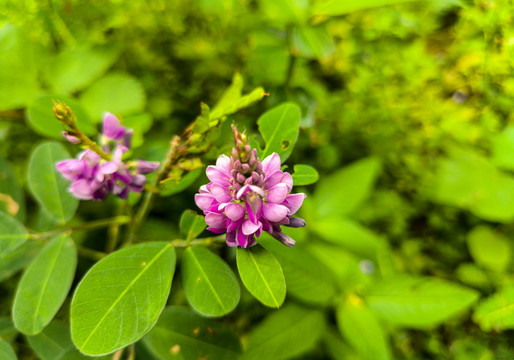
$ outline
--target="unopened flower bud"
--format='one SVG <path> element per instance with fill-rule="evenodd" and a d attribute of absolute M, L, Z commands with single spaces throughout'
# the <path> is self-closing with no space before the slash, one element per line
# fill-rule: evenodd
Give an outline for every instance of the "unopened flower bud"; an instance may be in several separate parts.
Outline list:
<path fill-rule="evenodd" d="M 68 131 L 62 131 L 62 133 L 63 137 L 71 143 L 74 144 L 79 144 L 80 142 L 79 138 L 78 138 Z"/>
<path fill-rule="evenodd" d="M 65 104 L 59 101 L 60 102 L 53 101 L 53 111 L 55 116 L 62 124 L 70 126 L 71 125 L 75 123 L 76 119 L 75 115 L 71 109 Z"/>

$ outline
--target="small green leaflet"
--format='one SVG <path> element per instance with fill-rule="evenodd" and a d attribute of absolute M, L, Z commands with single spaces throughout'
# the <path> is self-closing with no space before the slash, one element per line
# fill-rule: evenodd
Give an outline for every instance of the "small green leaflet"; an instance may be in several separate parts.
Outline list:
<path fill-rule="evenodd" d="M 467 236 L 468 249 L 476 264 L 491 270 L 500 272 L 505 270 L 509 264 L 511 256 L 511 249 L 508 238 L 486 226 L 478 226 L 473 228 Z"/>
<path fill-rule="evenodd" d="M 241 353 L 241 346 L 238 337 L 231 331 L 223 325 L 218 323 L 213 320 L 202 317 L 189 310 L 177 307 L 169 307 L 164 310 L 159 320 L 155 326 L 143 339 L 144 344 L 158 358 L 164 360 L 186 360 L 190 359 L 231 360 L 239 358 Z"/>
<path fill-rule="evenodd" d="M 273 108 L 262 115 L 257 121 L 259 130 L 265 142 L 265 146 L 259 154 L 262 159 L 270 155 L 275 151 L 280 157 L 283 164 L 291 154 L 298 136 L 301 113 L 299 107 L 293 103 L 285 103 Z"/>
<path fill-rule="evenodd" d="M 16 219 L 8 215 L 2 211 L 0 211 L 0 259 L 3 259 L 3 257 L 12 252 L 22 245 L 28 238 L 28 234 L 23 225 L 19 223 Z"/>
<path fill-rule="evenodd" d="M 232 271 L 225 261 L 206 248 L 196 246 L 186 249 L 183 255 L 181 268 L 183 284 L 187 299 L 193 308 L 202 314 L 209 316 L 222 316 L 233 310 L 239 302 L 240 296 L 240 289 L 237 279 Z"/>
<path fill-rule="evenodd" d="M 83 278 L 76 289 L 71 306 L 71 334 L 73 342 L 84 354 L 96 356 L 109 354 L 138 340 L 148 332 L 156 323 L 168 297 L 175 267 L 176 256 L 173 246 L 166 242 L 148 242 L 122 249 L 111 254 L 94 265 Z"/>
<path fill-rule="evenodd" d="M 295 186 L 305 185 L 309 185 L 314 183 L 318 181 L 319 175 L 316 169 L 308 165 L 296 164 L 298 165 L 294 165 L 294 173 L 292 174 L 293 182 Z"/>
<path fill-rule="evenodd" d="M 267 306 L 277 308 L 281 306 L 284 301 L 286 293 L 286 283 L 282 269 L 275 257 L 260 245 L 257 245 L 250 248 L 237 248 L 236 253 L 239 273 L 245 287 L 261 302 Z"/>
<path fill-rule="evenodd" d="M 0 258 L 0 282 L 5 280 L 11 277 L 18 272 L 22 270 L 32 262 L 32 260 L 37 254 L 40 250 L 42 246 L 38 243 L 34 241 L 29 241 L 24 243 L 13 251 L 6 255 Z"/>
<path fill-rule="evenodd" d="M 336 314 L 338 326 L 342 335 L 362 357 L 363 359 L 376 360 L 386 360 L 391 359 L 391 353 L 386 335 L 375 316 L 361 299 L 354 295 L 350 295 L 345 301 L 338 306 Z"/>
<path fill-rule="evenodd" d="M 205 230 L 206 226 L 204 216 L 198 215 L 195 211 L 191 210 L 185 210 L 182 215 L 180 221 L 180 230 L 181 234 L 186 241 L 192 240 L 196 238 Z"/>
<path fill-rule="evenodd" d="M 0 359 L 5 360 L 17 360 L 17 357 L 14 351 L 8 342 L 0 338 Z"/>
<path fill-rule="evenodd" d="M 70 182 L 61 176 L 61 175 L 56 169 L 57 162 L 71 157 L 65 148 L 61 144 L 54 142 L 46 142 L 39 145 L 31 154 L 28 167 L 28 184 L 31 191 L 38 203 L 53 217 L 61 223 L 65 223 L 73 217 L 78 205 L 79 201 L 69 193 L 68 188 Z"/>
<path fill-rule="evenodd" d="M 447 281 L 429 277 L 394 276 L 375 283 L 366 290 L 364 298 L 366 302 L 375 314 L 389 324 L 421 329 L 435 326 L 454 316 L 467 310 L 477 299 L 479 295 L 477 291 Z"/>
<path fill-rule="evenodd" d="M 22 333 L 31 335 L 39 333 L 53 318 L 64 301 L 72 284 L 77 262 L 77 253 L 75 245 L 71 238 L 66 235 L 62 235 L 52 240 L 44 247 L 24 273 L 18 286 L 13 307 L 13 316 L 15 325 Z"/>
<path fill-rule="evenodd" d="M 253 329 L 248 340 L 248 344 L 244 357 L 245 360 L 275 360 L 295 358 L 314 347 L 325 331 L 326 325 L 322 311 L 311 310 L 292 304 L 288 304 L 278 311 L 270 314 L 267 318 Z"/>
<path fill-rule="evenodd" d="M 489 297 L 483 301 L 477 306 L 473 315 L 473 320 L 480 326 L 483 331 L 497 331 L 509 329 L 514 329 L 514 285 L 507 285 L 505 288 Z"/>

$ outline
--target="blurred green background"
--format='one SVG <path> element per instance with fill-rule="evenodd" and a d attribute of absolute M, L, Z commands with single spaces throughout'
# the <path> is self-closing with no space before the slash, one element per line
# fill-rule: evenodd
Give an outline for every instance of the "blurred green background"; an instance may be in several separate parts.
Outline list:
<path fill-rule="evenodd" d="M 247 90 L 262 85 L 270 95 L 265 100 L 229 119 L 245 125 L 251 135 L 258 134 L 255 119 L 267 109 L 284 101 L 296 102 L 302 109 L 300 136 L 288 164 L 303 163 L 317 168 L 321 181 L 304 189 L 309 195 L 302 214 L 309 224 L 305 230 L 294 232 L 300 256 L 314 257 L 324 268 L 305 274 L 314 283 L 336 280 L 338 290 L 309 288 L 308 281 L 299 275 L 303 288 L 290 283 L 285 265 L 288 294 L 299 301 L 323 309 L 334 306 L 335 312 L 328 311 L 329 330 L 320 333 L 317 341 L 298 358 L 373 359 L 514 359 L 514 291 L 511 253 L 514 234 L 514 125 L 511 111 L 514 100 L 514 3 L 509 0 L 444 1 L 216 0 L 180 1 L 62 0 L 3 0 L 0 4 L 0 155 L 9 161 L 18 179 L 25 179 L 28 151 L 45 136 L 60 139 L 60 125 L 52 118 L 51 99 L 62 99 L 75 110 L 84 130 L 93 135 L 106 109 L 122 117 L 125 124 L 142 136 L 134 140 L 135 155 L 160 161 L 173 134 L 179 134 L 199 114 L 201 101 L 214 105 L 237 71 L 245 78 Z M 176 236 L 178 217 L 185 208 L 194 208 L 193 195 L 203 178 L 194 186 L 174 197 L 159 200 L 144 233 L 149 239 Z M 84 219 L 112 216 L 117 200 L 112 198 L 103 206 L 82 201 L 79 215 Z M 242 333 L 249 332 L 265 312 L 243 307 L 233 324 Z M 21 221 L 27 218 L 33 229 L 44 228 L 29 197 L 26 209 L 17 213 Z M 205 155 L 208 164 L 231 139 L 228 121 L 214 150 Z M 3 316 L 9 312 L 10 299 L 1 299 Z M 9 295 L 16 283 L 4 283 L 1 288 Z M 386 302 L 393 297 L 405 297 L 403 303 Z M 9 203 L 0 201 L 0 209 L 8 210 Z M 94 236 L 84 240 L 95 246 Z"/>

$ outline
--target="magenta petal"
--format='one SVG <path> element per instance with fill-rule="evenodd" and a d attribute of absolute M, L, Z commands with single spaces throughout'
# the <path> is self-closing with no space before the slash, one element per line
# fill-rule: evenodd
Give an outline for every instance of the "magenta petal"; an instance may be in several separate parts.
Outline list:
<path fill-rule="evenodd" d="M 237 203 L 229 203 L 225 208 L 225 213 L 228 218 L 234 221 L 236 221 L 242 218 L 245 214 L 245 210 L 242 205 L 241 205 Z"/>
<path fill-rule="evenodd" d="M 213 183 L 212 188 L 211 186 L 211 191 L 215 199 L 220 203 L 224 203 L 228 202 L 232 200 L 232 197 L 230 193 L 226 187 L 217 183 Z"/>
<path fill-rule="evenodd" d="M 224 155 L 220 155 L 217 160 L 216 163 L 216 168 L 227 174 L 229 174 L 231 169 L 230 166 L 230 159 L 228 156 Z"/>
<path fill-rule="evenodd" d="M 117 171 L 119 167 L 119 164 L 113 161 L 108 161 L 110 162 L 106 162 L 100 166 L 100 170 L 102 174 L 111 174 Z"/>
<path fill-rule="evenodd" d="M 263 188 L 266 190 L 281 182 L 284 176 L 284 172 L 278 170 L 267 176 L 264 182 Z"/>
<path fill-rule="evenodd" d="M 281 165 L 281 161 L 280 157 L 277 153 L 273 153 L 267 157 L 262 161 L 262 164 L 263 170 L 266 175 L 268 174 L 272 175 L 275 171 L 280 170 Z"/>
<path fill-rule="evenodd" d="M 246 248 L 248 245 L 249 241 L 248 236 L 244 235 L 241 229 L 237 231 L 236 240 L 239 246 Z"/>
<path fill-rule="evenodd" d="M 245 220 L 243 223 L 241 228 L 244 234 L 247 235 L 251 235 L 253 234 L 262 228 L 262 224 L 259 222 L 256 224 L 249 220 Z"/>
<path fill-rule="evenodd" d="M 206 214 L 205 220 L 207 224 L 211 227 L 219 229 L 226 228 L 226 217 L 222 214 L 211 213 L 213 212 Z"/>
<path fill-rule="evenodd" d="M 282 182 L 289 186 L 289 189 L 292 189 L 293 185 L 293 179 L 290 173 L 284 172 L 284 176 L 282 180 Z"/>
<path fill-rule="evenodd" d="M 231 232 L 235 231 L 241 227 L 242 223 L 245 220 L 242 218 L 240 219 L 235 221 L 229 220 L 228 224 L 227 225 L 227 232 Z"/>
<path fill-rule="evenodd" d="M 283 202 L 286 198 L 289 193 L 290 189 L 287 185 L 283 183 L 279 183 L 271 188 L 268 192 L 267 201 L 271 203 L 279 204 Z"/>
<path fill-rule="evenodd" d="M 216 183 L 223 185 L 229 185 L 229 176 L 214 166 L 208 166 L 206 170 L 206 174 L 207 176 L 211 182 Z"/>
<path fill-rule="evenodd" d="M 226 229 L 224 228 L 220 229 L 211 227 L 207 227 L 207 231 L 208 230 L 216 234 L 222 234 L 226 232 Z"/>
<path fill-rule="evenodd" d="M 246 211 L 250 220 L 256 223 L 259 219 L 261 217 L 262 211 L 262 207 L 263 203 L 261 198 L 257 195 L 253 194 L 249 196 L 246 199 L 245 205 Z"/>
<path fill-rule="evenodd" d="M 160 164 L 159 162 L 154 162 L 142 160 L 140 159 L 139 161 L 138 159 L 136 171 L 140 174 L 147 174 L 155 171 L 159 168 Z"/>
<path fill-rule="evenodd" d="M 283 219 L 288 214 L 289 210 L 288 208 L 282 205 L 268 203 L 264 203 L 263 208 L 263 216 L 268 220 L 272 222 L 277 222 Z"/>
<path fill-rule="evenodd" d="M 307 196 L 303 193 L 300 193 L 296 194 L 291 194 L 285 199 L 284 204 L 289 210 L 289 211 L 288 215 L 292 215 L 296 213 L 303 203 L 303 202 L 306 197 Z"/>
<path fill-rule="evenodd" d="M 208 209 L 214 201 L 213 195 L 209 194 L 200 193 L 195 195 L 195 201 L 198 207 L 204 211 Z"/>
<path fill-rule="evenodd" d="M 104 116 L 103 123 L 103 134 L 107 137 L 113 140 L 119 140 L 123 137 L 125 132 L 125 128 L 121 126 L 119 121 L 117 117 L 112 114 L 107 112 Z"/>
<path fill-rule="evenodd" d="M 226 235 L 226 242 L 229 247 L 234 247 L 238 245 L 236 239 L 236 232 L 228 232 Z"/>
<path fill-rule="evenodd" d="M 93 193 L 95 189 L 93 189 L 93 188 L 88 181 L 83 179 L 84 180 L 79 180 L 71 184 L 69 188 L 70 192 L 76 197 L 83 200 L 89 200 L 93 198 Z"/>

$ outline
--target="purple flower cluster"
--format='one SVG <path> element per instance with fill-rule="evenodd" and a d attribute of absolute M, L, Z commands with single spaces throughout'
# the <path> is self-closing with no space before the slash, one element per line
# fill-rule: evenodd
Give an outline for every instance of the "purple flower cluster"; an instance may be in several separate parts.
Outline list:
<path fill-rule="evenodd" d="M 105 160 L 97 153 L 89 149 L 80 153 L 77 159 L 72 159 L 61 161 L 56 164 L 57 170 L 67 179 L 73 182 L 68 189 L 78 199 L 100 201 L 105 199 L 111 192 L 121 198 L 126 198 L 130 191 L 141 192 L 146 182 L 145 174 L 158 170 L 159 163 L 140 160 L 130 163 L 122 162 L 122 155 L 131 148 L 131 140 L 133 133 L 132 129 L 121 126 L 119 120 L 112 113 L 106 113 L 103 120 L 102 151 L 110 156 L 112 160 Z M 63 132 L 63 136 L 70 142 L 75 144 L 79 142 L 78 138 L 67 132 Z"/>
<path fill-rule="evenodd" d="M 210 182 L 200 188 L 199 193 L 195 195 L 196 204 L 204 212 L 208 230 L 218 234 L 226 233 L 226 241 L 229 246 L 240 246 L 245 248 L 256 244 L 255 237 L 259 237 L 264 230 L 284 244 L 291 247 L 296 243 L 293 239 L 281 231 L 281 225 L 292 227 L 301 227 L 306 225 L 304 220 L 293 216 L 301 206 L 306 195 L 302 193 L 292 194 L 293 180 L 289 173 L 281 171 L 281 160 L 279 155 L 275 153 L 267 157 L 261 162 L 258 157 L 256 149 L 252 149 L 247 143 L 245 136 L 241 134 L 233 127 L 237 146 L 233 149 L 231 158 L 225 155 L 219 156 L 215 166 L 208 166 L 206 172 Z"/>

